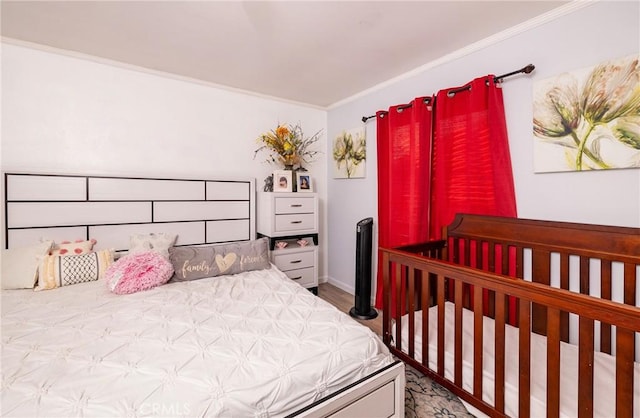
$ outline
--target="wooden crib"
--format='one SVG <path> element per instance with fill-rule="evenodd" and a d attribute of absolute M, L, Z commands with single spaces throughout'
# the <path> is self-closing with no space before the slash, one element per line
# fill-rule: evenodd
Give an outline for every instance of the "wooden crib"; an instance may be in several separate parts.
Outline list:
<path fill-rule="evenodd" d="M 393 354 L 444 386 L 478 410 L 492 416 L 569 416 L 592 417 L 610 413 L 620 417 L 640 416 L 640 303 L 640 228 L 618 227 L 459 214 L 445 231 L 445 239 L 393 249 L 381 248 L 384 292 L 383 337 Z M 612 364 L 611 380 L 605 380 L 601 364 Z M 575 360 L 566 360 L 570 354 L 575 351 Z M 516 382 L 508 381 L 513 374 Z"/>

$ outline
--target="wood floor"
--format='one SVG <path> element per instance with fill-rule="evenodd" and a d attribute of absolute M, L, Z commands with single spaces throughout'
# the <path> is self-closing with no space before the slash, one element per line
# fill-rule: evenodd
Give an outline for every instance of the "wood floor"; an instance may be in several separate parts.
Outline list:
<path fill-rule="evenodd" d="M 348 314 L 350 309 L 355 305 L 355 297 L 339 288 L 328 283 L 319 283 L 318 296 L 333 305 L 341 311 Z M 382 312 L 378 311 L 379 315 L 375 319 L 367 320 L 362 320 L 355 318 L 360 323 L 368 327 L 380 336 L 382 335 Z"/>

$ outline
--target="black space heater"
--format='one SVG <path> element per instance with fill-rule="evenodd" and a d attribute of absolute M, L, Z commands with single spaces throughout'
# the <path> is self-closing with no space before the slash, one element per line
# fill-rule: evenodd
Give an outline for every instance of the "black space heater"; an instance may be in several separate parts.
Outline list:
<path fill-rule="evenodd" d="M 378 313 L 371 305 L 371 265 L 372 243 L 372 236 L 373 218 L 365 218 L 357 223 L 356 264 L 355 301 L 355 305 L 349 312 L 352 317 L 365 320 L 377 318 Z"/>

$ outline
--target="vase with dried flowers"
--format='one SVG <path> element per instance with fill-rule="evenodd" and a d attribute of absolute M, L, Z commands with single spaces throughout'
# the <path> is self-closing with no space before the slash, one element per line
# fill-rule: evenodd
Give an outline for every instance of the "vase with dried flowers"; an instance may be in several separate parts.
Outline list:
<path fill-rule="evenodd" d="M 261 152 L 267 152 L 266 162 L 282 165 L 286 169 L 296 170 L 303 168 L 304 163 L 311 163 L 319 151 L 313 149 L 312 145 L 317 142 L 320 138 L 322 130 L 309 137 L 305 137 L 302 129 L 299 123 L 295 125 L 287 124 L 280 124 L 275 128 L 259 136 L 257 142 L 261 145 L 254 151 L 254 158 Z"/>

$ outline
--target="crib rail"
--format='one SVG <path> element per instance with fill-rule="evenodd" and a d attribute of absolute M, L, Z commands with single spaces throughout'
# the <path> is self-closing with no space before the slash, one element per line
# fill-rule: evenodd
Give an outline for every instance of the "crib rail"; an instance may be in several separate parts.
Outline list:
<path fill-rule="evenodd" d="M 446 229 L 447 237 L 457 237 L 480 241 L 488 241 L 521 247 L 526 247 L 548 252 L 556 252 L 574 254 L 584 257 L 603 258 L 627 263 L 640 264 L 640 228 L 636 228 L 526 219 L 483 215 L 463 214 L 457 214 L 453 222 Z"/>
<path fill-rule="evenodd" d="M 452 223 L 445 230 L 446 251 L 442 251 L 440 257 L 435 257 L 431 253 L 423 255 L 433 258 L 445 259 L 454 263 L 513 277 L 524 278 L 535 282 L 630 305 L 636 305 L 633 278 L 640 274 L 635 271 L 640 265 L 640 228 L 621 227 L 467 214 L 458 214 Z M 611 353 L 615 344 L 612 339 L 612 328 L 607 324 L 602 324 L 597 333 L 597 346 L 601 352 Z M 543 335 L 547 333 L 546 308 L 534 303 L 532 316 L 534 332 Z M 569 312 L 562 312 L 560 316 L 560 335 L 563 342 L 575 342 L 578 334 L 571 329 Z M 508 301 L 507 320 L 510 325 L 517 325 L 516 315 L 518 307 L 513 299 Z M 493 294 L 485 292 L 484 314 L 493 317 L 494 306 Z M 464 306 L 471 309 L 474 303 L 469 289 L 465 289 Z M 412 246 L 418 248 L 425 244 Z"/>
<path fill-rule="evenodd" d="M 560 415 L 560 344 L 563 339 L 561 322 L 563 317 L 570 313 L 578 317 L 578 377 L 579 417 L 593 417 L 594 372 L 593 363 L 595 340 L 594 323 L 599 322 L 615 328 L 615 351 L 616 365 L 615 412 L 617 417 L 631 417 L 634 410 L 634 373 L 635 335 L 640 331 L 640 308 L 631 303 L 624 304 L 538 283 L 526 281 L 411 253 L 416 248 L 390 249 L 381 248 L 383 275 L 383 338 L 393 354 L 415 367 L 482 411 L 493 416 L 505 416 L 505 336 L 505 330 L 509 317 L 508 306 L 511 300 L 517 307 L 514 318 L 518 329 L 519 350 L 518 367 L 518 408 L 520 417 L 530 417 L 531 368 L 540 366 L 531 364 L 531 339 L 536 316 L 544 312 L 544 332 L 547 338 L 546 391 L 547 417 L 555 417 Z M 491 294 L 495 324 L 495 384 L 492 405 L 483 400 L 483 350 L 474 350 L 472 391 L 465 390 L 462 385 L 463 309 L 468 308 L 471 299 L 473 315 L 473 347 L 483 347 L 484 294 Z M 429 367 L 428 338 L 429 332 L 429 308 L 432 304 L 437 306 L 437 357 L 435 370 Z M 445 377 L 444 345 L 446 332 L 454 332 L 454 365 L 453 380 Z M 636 266 L 634 257 L 628 257 L 624 277 L 625 294 L 636 295 Z M 454 330 L 445 330 L 445 303 L 448 299 L 455 304 Z M 402 347 L 400 317 L 407 312 L 409 347 Z M 414 336 L 417 331 L 422 335 L 421 361 L 417 360 Z M 420 330 L 416 330 L 414 313 L 421 310 L 422 325 Z M 392 330 L 397 337 L 392 341 Z M 589 252 L 585 256 L 596 255 Z"/>

